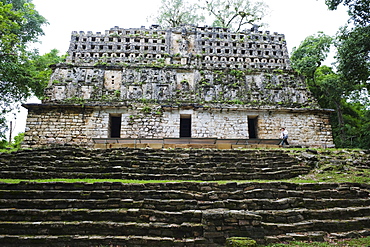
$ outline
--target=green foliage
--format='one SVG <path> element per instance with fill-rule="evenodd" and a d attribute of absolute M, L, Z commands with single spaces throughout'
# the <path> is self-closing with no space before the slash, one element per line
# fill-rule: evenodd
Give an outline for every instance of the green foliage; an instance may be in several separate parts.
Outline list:
<path fill-rule="evenodd" d="M 153 20 L 164 28 L 171 27 L 177 27 L 183 24 L 191 24 L 198 25 L 205 20 L 205 15 L 208 15 L 212 17 L 213 26 L 226 28 L 230 28 L 235 31 L 239 31 L 246 25 L 257 24 L 265 16 L 268 6 L 262 1 L 253 2 L 249 0 L 203 0 L 198 4 L 190 4 L 189 2 L 181 0 L 162 0 L 158 14 Z"/>
<path fill-rule="evenodd" d="M 214 19 L 213 24 L 211 25 L 218 27 L 229 28 L 237 32 L 241 30 L 245 25 L 258 24 L 265 15 L 268 7 L 264 2 L 260 1 L 254 2 L 247 0 L 206 0 L 203 9 L 207 11 Z"/>
<path fill-rule="evenodd" d="M 14 141 L 10 143 L 9 143 L 5 140 L 1 140 L 0 143 L 0 152 L 11 152 L 19 150 L 21 148 L 21 144 L 23 141 L 24 137 L 24 133 L 19 133 L 18 135 L 14 137 Z"/>
<path fill-rule="evenodd" d="M 0 109 L 2 109 L 0 113 L 0 138 L 4 137 L 4 133 L 7 127 L 4 115 L 9 112 L 14 108 L 14 104 L 26 99 L 33 93 L 39 94 L 41 86 L 39 81 L 33 77 L 35 76 L 32 60 L 36 55 L 35 51 L 28 51 L 27 46 L 31 43 L 37 41 L 38 35 L 43 35 L 42 26 L 48 22 L 35 10 L 31 0 L 0 0 L 0 83 L 0 95 L 2 96 L 0 100 Z"/>
<path fill-rule="evenodd" d="M 37 51 L 30 57 L 30 67 L 31 73 L 34 83 L 32 91 L 39 99 L 43 96 L 45 87 L 48 85 L 49 80 L 52 73 L 52 69 L 48 66 L 59 63 L 65 61 L 66 55 L 59 56 L 59 51 L 56 49 L 52 49 L 50 52 L 43 55 L 39 55 Z"/>
<path fill-rule="evenodd" d="M 73 96 L 75 97 L 68 98 L 63 101 L 68 104 L 73 104 L 84 105 L 86 103 L 85 99 L 82 99 L 84 98 Z M 106 100 L 110 100 L 110 98 L 106 98 L 108 99 L 104 99 Z M 103 97 L 102 98 L 104 101 Z"/>
<path fill-rule="evenodd" d="M 333 41 L 333 38 L 319 31 L 318 34 L 309 36 L 300 44 L 299 48 L 294 47 L 292 51 L 291 60 L 293 69 L 294 69 L 301 74 L 307 77 L 310 82 L 313 78 L 316 70 L 327 57 L 328 52 L 330 51 L 330 47 Z"/>
<path fill-rule="evenodd" d="M 353 28 L 344 27 L 339 31 L 337 41 L 338 56 L 337 56 L 339 64 L 338 69 L 343 75 L 343 79 L 349 81 L 358 88 L 365 87 L 369 90 L 370 70 L 370 25 L 370 0 L 326 0 L 325 2 L 330 10 L 335 10 L 341 4 L 349 8 L 348 12 L 354 24 Z"/>
<path fill-rule="evenodd" d="M 0 0 L 0 15 L 2 20 L 0 23 L 0 29 L 1 33 L 0 40 L 0 53 L 1 57 L 16 56 L 21 52 L 25 50 L 28 43 L 37 41 L 37 37 L 44 34 L 41 26 L 47 23 L 45 18 L 43 17 L 35 10 L 31 0 Z"/>
<path fill-rule="evenodd" d="M 199 13 L 199 6 L 195 4 L 190 4 L 189 2 L 182 0 L 162 0 L 157 16 L 153 18 L 155 22 L 159 24 L 164 28 L 173 27 L 177 27 L 183 24 L 195 24 L 195 26 L 199 22 L 204 20 L 204 16 Z"/>
<path fill-rule="evenodd" d="M 346 97 L 341 97 L 342 99 L 338 109 L 343 112 L 342 117 L 338 114 L 337 117 L 339 122 L 338 126 L 333 126 L 335 132 L 339 131 L 340 135 L 334 135 L 335 140 L 342 146 L 370 147 L 368 139 L 370 130 L 368 126 L 370 105 L 363 101 L 362 98 L 369 97 L 368 92 L 363 88 L 370 89 L 370 58 L 370 0 L 326 0 L 325 2 L 330 10 L 335 10 L 341 4 L 349 8 L 350 21 L 351 19 L 355 27 L 351 28 L 345 27 L 340 30 L 337 36 L 336 46 L 338 51 L 337 55 L 338 63 L 338 73 L 340 77 L 340 83 L 337 85 L 342 88 L 343 93 Z M 350 95 L 355 93 L 361 97 L 356 98 L 353 97 L 348 101 Z"/>
<path fill-rule="evenodd" d="M 238 80 L 242 80 L 244 78 L 245 74 L 246 73 L 242 70 L 232 70 L 230 71 L 230 75 L 231 75 L 235 76 Z"/>
<path fill-rule="evenodd" d="M 277 243 L 266 245 L 257 245 L 260 247 L 264 246 L 269 247 L 339 247 L 337 246 L 346 247 L 344 246 L 351 247 L 361 247 L 370 246 L 370 237 L 363 237 L 365 238 L 351 239 L 339 239 L 335 240 L 335 239 L 331 240 L 331 242 L 311 242 L 313 241 L 305 242 L 294 241 L 287 243 Z"/>
<path fill-rule="evenodd" d="M 143 113 L 147 114 L 151 113 L 152 109 L 148 106 L 144 106 L 141 110 Z"/>
<path fill-rule="evenodd" d="M 339 63 L 338 70 L 343 74 L 344 80 L 350 81 L 353 86 L 358 88 L 365 87 L 370 90 L 370 85 L 368 82 L 370 79 L 370 26 L 366 26 L 362 27 L 358 27 L 351 29 L 345 28 L 341 28 L 336 45 L 338 50 L 338 54 L 337 58 Z"/>
<path fill-rule="evenodd" d="M 257 244 L 255 240 L 245 237 L 233 237 L 226 239 L 226 247 L 253 247 L 257 246 Z"/>
<path fill-rule="evenodd" d="M 339 5 L 342 4 L 349 7 L 349 11 L 348 12 L 351 17 L 352 21 L 357 25 L 364 26 L 368 25 L 370 22 L 370 1 L 368 0 L 325 0 L 326 5 L 327 5 L 330 10 L 336 10 Z"/>
<path fill-rule="evenodd" d="M 332 41 L 332 38 L 320 32 L 317 36 L 309 36 L 303 41 L 298 49 L 294 49 L 291 59 L 293 68 L 305 76 L 310 89 L 322 108 L 326 108 L 335 109 L 335 114 L 330 115 L 333 132 L 334 142 L 337 147 L 354 147 L 369 148 L 370 144 L 368 140 L 369 136 L 369 129 L 368 120 L 369 110 L 366 106 L 361 104 L 357 101 L 349 101 L 349 97 L 353 92 L 361 87 L 359 82 L 354 79 L 350 80 L 348 76 L 343 75 L 340 71 L 335 73 L 333 69 L 327 66 L 320 66 L 322 61 L 325 59 Z"/>
<path fill-rule="evenodd" d="M 120 97 L 121 95 L 121 91 L 119 90 L 115 90 L 114 93 L 115 98 L 116 97 Z"/>

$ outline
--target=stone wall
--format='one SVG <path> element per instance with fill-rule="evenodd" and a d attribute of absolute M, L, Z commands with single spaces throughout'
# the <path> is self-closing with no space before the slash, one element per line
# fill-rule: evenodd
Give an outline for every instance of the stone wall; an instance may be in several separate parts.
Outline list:
<path fill-rule="evenodd" d="M 291 69 L 284 35 L 275 33 L 246 30 L 239 33 L 234 33 L 227 29 L 189 26 L 164 30 L 158 27 L 125 29 L 117 27 L 107 30 L 105 34 L 88 32 L 72 33 L 67 63 L 55 65 L 45 96 L 44 103 L 53 102 L 80 100 L 97 102 L 146 100 L 147 101 L 200 103 L 209 102 L 223 104 L 227 103 L 232 104 L 273 105 L 317 108 L 317 104 L 307 89 L 304 80 Z"/>
<path fill-rule="evenodd" d="M 72 33 L 69 54 L 67 62 L 92 65 L 98 62 L 112 64 L 127 63 L 156 64 L 161 63 L 209 68 L 272 69 L 290 69 L 290 64 L 284 34 L 265 32 L 254 30 L 245 30 L 241 32 L 235 33 L 226 28 L 208 27 L 197 27 L 189 25 L 170 29 L 163 29 L 154 25 L 149 28 L 124 28 L 114 27 L 104 33 L 99 32 L 95 33 L 81 31 Z"/>
<path fill-rule="evenodd" d="M 60 108 L 42 108 L 39 107 L 35 108 L 29 108 L 27 119 L 24 143 L 24 147 L 35 147 L 53 144 L 62 144 L 67 143 L 86 146 L 91 140 L 88 130 L 87 125 L 92 116 L 92 111 L 81 107 L 75 108 L 76 107 Z"/>
<path fill-rule="evenodd" d="M 271 111 L 246 108 L 227 108 L 223 109 L 217 108 L 174 108 L 153 104 L 138 104 L 122 107 L 114 107 L 70 106 L 60 106 L 56 108 L 50 108 L 40 109 L 39 105 L 28 105 L 29 111 L 26 133 L 24 141 L 24 147 L 33 147 L 43 145 L 68 143 L 89 146 L 93 145 L 92 138 L 109 138 L 111 129 L 110 124 L 110 116 L 119 115 L 121 120 L 120 138 L 180 138 L 180 117 L 184 115 L 191 116 L 191 137 L 196 138 L 243 139 L 249 139 L 248 117 L 256 118 L 257 138 L 262 139 L 277 139 L 280 135 L 280 128 L 285 127 L 289 132 L 291 144 L 311 146 L 323 146 L 332 145 L 331 127 L 326 112 L 312 111 Z"/>
<path fill-rule="evenodd" d="M 263 106 L 267 105 L 279 108 L 288 107 L 303 107 L 318 108 L 317 104 L 306 87 L 303 78 L 293 73 L 285 71 L 266 71 L 258 73 L 244 70 L 204 70 L 172 68 L 151 68 L 149 64 L 146 68 L 134 66 L 130 67 L 121 66 L 101 67 L 72 66 L 63 64 L 54 70 L 48 87 L 45 92 L 44 103 L 71 102 L 92 102 L 131 101 L 140 101 L 176 103 L 194 103 L 241 104 Z"/>

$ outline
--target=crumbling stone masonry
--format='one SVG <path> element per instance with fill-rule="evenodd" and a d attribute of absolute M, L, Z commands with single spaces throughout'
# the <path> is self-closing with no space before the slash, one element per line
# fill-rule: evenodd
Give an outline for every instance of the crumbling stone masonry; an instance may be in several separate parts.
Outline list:
<path fill-rule="evenodd" d="M 53 72 L 42 104 L 26 104 L 28 115 L 24 146 L 29 147 L 67 143 L 85 146 L 92 146 L 92 138 L 177 138 L 182 137 L 232 139 L 274 139 L 279 137 L 279 128 L 284 127 L 290 132 L 290 142 L 313 146 L 333 145 L 331 130 L 328 115 L 330 110 L 320 108 L 308 89 L 303 78 L 299 76 L 291 69 L 285 40 L 283 34 L 247 30 L 236 34 L 225 28 L 185 26 L 166 30 L 154 25 L 148 29 L 144 27 L 127 29 L 115 27 L 103 33 L 81 32 L 73 32 L 66 62 L 53 66 Z"/>

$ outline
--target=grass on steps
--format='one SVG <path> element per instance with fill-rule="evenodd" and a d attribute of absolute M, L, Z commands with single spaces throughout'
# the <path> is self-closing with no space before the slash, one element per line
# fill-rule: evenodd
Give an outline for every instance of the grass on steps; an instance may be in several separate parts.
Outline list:
<path fill-rule="evenodd" d="M 333 240 L 332 240 L 325 242 L 300 242 L 296 241 L 287 243 L 280 243 L 267 245 L 266 247 L 369 247 L 370 245 L 370 236 L 368 237 L 353 239 Z M 266 245 L 258 245 L 258 247 L 261 247 Z"/>
<path fill-rule="evenodd" d="M 137 183 L 141 184 L 148 183 L 160 183 L 183 182 L 214 182 L 222 184 L 233 182 L 241 183 L 254 182 L 264 183 L 273 182 L 307 183 L 329 182 L 344 183 L 370 183 L 370 170 L 364 169 L 361 171 L 348 169 L 344 172 L 333 170 L 325 170 L 315 169 L 310 173 L 306 175 L 295 178 L 290 179 L 278 180 L 231 180 L 211 181 L 189 180 L 138 180 L 116 179 L 66 179 L 62 178 L 50 179 L 38 179 L 34 180 L 18 179 L 0 179 L 0 182 L 7 183 L 19 183 L 23 181 L 34 182 L 64 182 L 71 183 L 82 182 L 86 183 L 107 182 L 132 183 Z"/>

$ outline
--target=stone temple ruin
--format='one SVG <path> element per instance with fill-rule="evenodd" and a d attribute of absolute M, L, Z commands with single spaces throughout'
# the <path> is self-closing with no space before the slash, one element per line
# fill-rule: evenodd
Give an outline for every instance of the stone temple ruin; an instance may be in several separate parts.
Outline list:
<path fill-rule="evenodd" d="M 114 27 L 104 33 L 80 32 L 73 32 L 66 62 L 54 65 L 52 75 L 41 104 L 25 104 L 28 114 L 24 146 L 31 147 L 66 143 L 89 147 L 99 142 L 146 139 L 158 140 L 182 138 L 225 140 L 245 140 L 245 145 L 250 140 L 279 138 L 280 128 L 284 127 L 289 131 L 291 143 L 312 146 L 324 146 L 333 145 L 331 129 L 328 117 L 330 110 L 320 108 L 308 89 L 303 78 L 295 73 L 291 68 L 285 38 L 282 34 L 251 30 L 235 33 L 225 28 L 184 26 L 165 30 L 153 24 L 150 28 L 124 28 Z"/>

